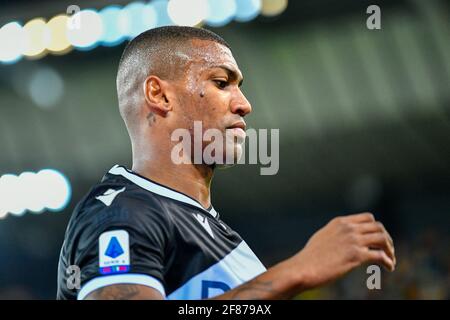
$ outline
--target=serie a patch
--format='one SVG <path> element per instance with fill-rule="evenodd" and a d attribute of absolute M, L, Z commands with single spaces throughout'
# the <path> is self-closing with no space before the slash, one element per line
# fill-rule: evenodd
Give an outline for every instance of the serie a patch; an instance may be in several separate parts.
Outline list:
<path fill-rule="evenodd" d="M 100 273 L 105 275 L 108 274 L 124 273 L 130 271 L 130 259 L 129 236 L 128 232 L 124 230 L 115 230 L 102 233 L 99 238 L 99 269 Z"/>

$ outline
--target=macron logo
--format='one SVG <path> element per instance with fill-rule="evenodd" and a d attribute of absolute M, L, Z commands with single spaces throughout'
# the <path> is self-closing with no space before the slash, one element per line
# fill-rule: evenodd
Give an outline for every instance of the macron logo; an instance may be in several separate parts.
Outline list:
<path fill-rule="evenodd" d="M 110 206 L 113 201 L 118 194 L 126 190 L 124 186 L 122 189 L 116 190 L 112 189 L 108 189 L 104 194 L 96 197 L 96 199 L 100 200 L 102 202 L 107 206 Z"/>
<path fill-rule="evenodd" d="M 214 240 L 214 236 L 211 228 L 209 224 L 208 219 L 200 214 L 195 215 L 194 213 L 193 215 L 196 219 L 208 233 Z"/>

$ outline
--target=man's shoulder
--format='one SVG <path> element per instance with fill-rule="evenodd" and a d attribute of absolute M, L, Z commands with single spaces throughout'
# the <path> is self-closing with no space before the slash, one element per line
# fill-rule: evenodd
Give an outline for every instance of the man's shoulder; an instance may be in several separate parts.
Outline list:
<path fill-rule="evenodd" d="M 170 223 L 167 213 L 163 205 L 163 199 L 159 196 L 141 188 L 122 177 L 106 174 L 100 182 L 91 187 L 87 194 L 80 200 L 73 211 L 69 227 L 73 227 L 77 226 L 81 227 L 89 225 L 93 226 L 120 225 L 143 225 L 150 220 L 155 220 L 155 218 L 164 223 Z"/>
<path fill-rule="evenodd" d="M 153 194 L 137 186 L 121 176 L 113 176 L 107 173 L 100 182 L 92 186 L 88 192 L 79 202 L 77 206 L 80 211 L 94 207 L 97 209 L 108 208 L 112 208 L 124 206 L 133 206 L 138 205 L 146 207 L 149 206 L 160 206 L 160 200 Z"/>

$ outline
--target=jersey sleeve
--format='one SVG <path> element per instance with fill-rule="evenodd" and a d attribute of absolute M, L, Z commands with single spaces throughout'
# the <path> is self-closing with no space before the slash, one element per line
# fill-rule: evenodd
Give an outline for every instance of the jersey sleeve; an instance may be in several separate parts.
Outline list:
<path fill-rule="evenodd" d="M 74 264 L 79 267 L 81 274 L 81 288 L 78 294 L 77 299 L 83 299 L 93 291 L 105 286 L 117 284 L 138 284 L 151 287 L 157 290 L 165 297 L 164 269 L 171 242 L 171 228 L 170 221 L 161 208 L 156 204 L 150 204 L 138 199 L 130 197 L 125 192 L 118 195 L 114 201 L 109 205 L 97 200 L 94 205 L 86 209 L 75 222 L 74 232 L 71 236 L 73 243 L 72 251 Z"/>

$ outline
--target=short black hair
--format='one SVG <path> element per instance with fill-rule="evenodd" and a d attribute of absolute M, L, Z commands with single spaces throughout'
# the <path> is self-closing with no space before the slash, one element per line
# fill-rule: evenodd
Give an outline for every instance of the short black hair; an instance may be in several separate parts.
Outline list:
<path fill-rule="evenodd" d="M 124 50 L 119 63 L 117 75 L 117 88 L 119 99 L 119 105 L 121 105 L 123 94 L 128 95 L 134 84 L 142 82 L 150 72 L 164 79 L 172 79 L 176 77 L 181 69 L 179 64 L 180 60 L 178 55 L 182 49 L 191 47 L 190 41 L 197 39 L 211 41 L 224 46 L 231 50 L 229 45 L 223 38 L 211 31 L 202 28 L 182 26 L 165 26 L 147 30 L 140 34 L 128 43 Z"/>
<path fill-rule="evenodd" d="M 143 32 L 130 41 L 125 48 L 122 54 L 119 65 L 131 55 L 133 55 L 135 51 L 144 47 L 151 48 L 151 47 L 162 43 L 175 42 L 179 42 L 196 39 L 213 41 L 222 44 L 231 50 L 230 46 L 222 37 L 211 31 L 203 28 L 183 26 L 164 26 L 162 27 L 154 28 Z"/>
<path fill-rule="evenodd" d="M 181 26 L 165 26 L 148 30 L 142 33 L 129 42 L 124 50 L 119 63 L 116 82 L 120 113 L 130 131 L 129 125 L 135 117 L 134 113 L 138 111 L 135 107 L 142 98 L 139 93 L 142 91 L 142 84 L 146 77 L 151 74 L 155 75 L 165 80 L 172 80 L 179 76 L 181 70 L 186 62 L 184 55 L 193 47 L 192 40 L 204 40 L 214 42 L 224 46 L 231 51 L 229 44 L 223 38 L 211 31 L 202 28 Z"/>

